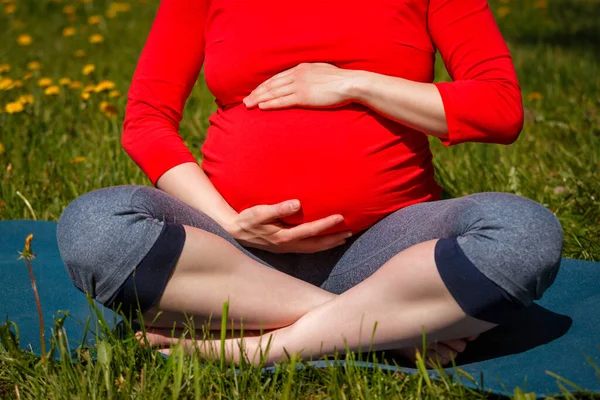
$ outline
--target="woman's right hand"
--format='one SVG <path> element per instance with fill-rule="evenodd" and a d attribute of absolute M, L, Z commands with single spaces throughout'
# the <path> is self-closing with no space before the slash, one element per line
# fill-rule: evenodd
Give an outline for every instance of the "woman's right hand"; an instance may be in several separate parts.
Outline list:
<path fill-rule="evenodd" d="M 338 232 L 326 235 L 316 236 L 320 233 L 343 222 L 343 216 L 335 214 L 328 217 L 294 226 L 285 225 L 279 218 L 285 217 L 300 211 L 300 202 L 295 199 L 272 205 L 258 205 L 244 210 L 240 212 L 227 230 L 242 246 L 262 249 L 274 253 L 313 253 L 333 248 L 345 243 L 347 238 L 351 236 L 351 231 Z"/>

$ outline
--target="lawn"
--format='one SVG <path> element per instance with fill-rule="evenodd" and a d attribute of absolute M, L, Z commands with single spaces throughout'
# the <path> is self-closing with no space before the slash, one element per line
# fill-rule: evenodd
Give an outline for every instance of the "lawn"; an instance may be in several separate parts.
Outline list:
<path fill-rule="evenodd" d="M 150 185 L 148 179 L 121 148 L 120 139 L 128 86 L 159 1 L 130 0 L 118 2 L 104 0 L 0 0 L 0 219 L 32 219 L 56 221 L 70 201 L 93 189 L 124 184 Z M 565 235 L 564 257 L 600 261 L 600 3 L 592 0 L 494 0 L 489 2 L 513 55 L 523 93 L 527 119 L 520 138 L 511 146 L 468 143 L 447 148 L 435 140 L 431 141 L 437 177 L 449 197 L 485 191 L 503 191 L 522 195 L 544 204 L 554 212 L 563 224 Z M 423 375 L 410 376 L 382 371 L 329 369 L 322 371 L 310 370 L 294 373 L 285 365 L 277 376 L 263 377 L 250 368 L 235 376 L 216 365 L 198 369 L 198 358 L 171 357 L 169 361 L 148 353 L 131 343 L 108 337 L 102 350 L 113 349 L 98 362 L 92 362 L 88 350 L 79 353 L 75 363 L 42 363 L 28 355 L 0 350 L 0 396 L 12 398 L 62 398 L 78 392 L 78 398 L 97 398 L 227 397 L 388 398 L 486 398 L 485 394 L 477 393 L 447 381 L 429 384 Z M 209 115 L 217 108 L 201 76 L 187 103 L 180 133 L 199 162 Z M 437 64 L 437 80 L 449 79 L 441 63 Z"/>

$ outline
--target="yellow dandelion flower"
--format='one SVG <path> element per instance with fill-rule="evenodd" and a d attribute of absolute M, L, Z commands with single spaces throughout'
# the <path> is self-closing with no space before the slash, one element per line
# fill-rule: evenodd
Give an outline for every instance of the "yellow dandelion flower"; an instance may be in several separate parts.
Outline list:
<path fill-rule="evenodd" d="M 101 21 L 101 16 L 99 15 L 93 15 L 89 17 L 88 18 L 88 24 L 91 25 L 95 25 L 100 23 Z"/>
<path fill-rule="evenodd" d="M 16 6 L 13 4 L 9 4 L 4 7 L 4 13 L 8 15 L 14 13 L 16 9 Z"/>
<path fill-rule="evenodd" d="M 22 104 L 24 105 L 29 104 L 33 104 L 34 102 L 34 96 L 30 94 L 26 94 L 20 96 L 17 101 Z"/>
<path fill-rule="evenodd" d="M 18 113 L 23 111 L 24 109 L 23 105 L 19 102 L 17 101 L 15 102 L 11 102 L 7 103 L 5 107 L 5 111 L 10 114 Z"/>
<path fill-rule="evenodd" d="M 85 56 L 85 54 L 86 54 L 84 50 L 80 49 L 79 49 L 74 52 L 74 54 L 75 56 L 80 58 Z"/>
<path fill-rule="evenodd" d="M 90 93 L 85 91 L 81 93 L 81 96 L 82 100 L 86 101 L 87 100 L 90 98 Z"/>
<path fill-rule="evenodd" d="M 126 12 L 130 11 L 131 7 L 131 4 L 123 2 L 112 2 L 110 8 L 115 10 L 117 12 Z"/>
<path fill-rule="evenodd" d="M 108 90 L 114 89 L 116 85 L 115 84 L 114 82 L 107 80 L 103 80 L 97 84 L 94 90 L 97 93 Z"/>
<path fill-rule="evenodd" d="M 541 93 L 537 92 L 533 92 L 528 95 L 528 101 L 534 101 L 543 99 L 543 95 Z"/>
<path fill-rule="evenodd" d="M 534 7 L 539 9 L 543 9 L 547 8 L 548 5 L 547 0 L 536 0 L 534 4 Z"/>
<path fill-rule="evenodd" d="M 33 40 L 31 36 L 28 34 L 20 34 L 17 39 L 17 43 L 22 46 L 27 46 L 31 44 Z"/>
<path fill-rule="evenodd" d="M 120 96 L 121 94 L 122 93 L 118 90 L 111 90 L 109 93 L 109 98 L 116 98 Z"/>
<path fill-rule="evenodd" d="M 94 92 L 95 88 L 95 85 L 88 85 L 82 90 L 86 93 L 90 93 Z"/>
<path fill-rule="evenodd" d="M 62 34 L 64 37 L 68 37 L 73 36 L 76 34 L 76 30 L 74 27 L 70 26 L 69 27 L 65 27 L 62 32 Z"/>
<path fill-rule="evenodd" d="M 39 79 L 37 83 L 39 87 L 47 87 L 51 85 L 52 85 L 53 82 L 52 79 L 44 77 L 44 78 Z"/>
<path fill-rule="evenodd" d="M 14 85 L 14 81 L 12 79 L 8 78 L 3 78 L 1 79 L 0 80 L 0 90 L 5 91 L 13 89 Z"/>
<path fill-rule="evenodd" d="M 66 86 L 71 84 L 71 79 L 67 77 L 62 77 L 64 78 L 60 78 L 58 82 L 60 86 Z"/>
<path fill-rule="evenodd" d="M 23 76 L 23 80 L 27 80 L 31 78 L 32 77 L 32 73 L 27 73 Z"/>
<path fill-rule="evenodd" d="M 105 12 L 105 16 L 110 19 L 112 19 L 116 17 L 117 13 L 117 11 L 111 8 L 110 8 Z"/>
<path fill-rule="evenodd" d="M 9 72 L 11 68 L 9 64 L 0 64 L 0 73 Z"/>
<path fill-rule="evenodd" d="M 24 85 L 23 84 L 21 80 L 16 80 L 13 82 L 13 86 L 16 88 L 20 88 Z"/>
<path fill-rule="evenodd" d="M 93 44 L 95 44 L 100 43 L 104 41 L 104 37 L 100 34 L 94 34 L 89 37 L 89 42 Z"/>
<path fill-rule="evenodd" d="M 58 95 L 60 94 L 60 90 L 59 86 L 53 85 L 48 87 L 47 87 L 44 92 L 45 95 Z"/>
<path fill-rule="evenodd" d="M 74 14 L 76 10 L 74 5 L 68 5 L 63 8 L 63 13 L 68 14 Z"/>
<path fill-rule="evenodd" d="M 82 87 L 82 83 L 79 81 L 72 81 L 69 86 L 72 89 L 81 89 Z"/>
<path fill-rule="evenodd" d="M 85 157 L 81 156 L 77 156 L 70 160 L 69 163 L 76 164 L 84 162 L 86 159 Z"/>
<path fill-rule="evenodd" d="M 118 111 L 115 105 L 105 101 L 102 101 L 100 105 L 100 109 L 104 114 L 107 118 L 116 118 L 118 114 Z"/>
<path fill-rule="evenodd" d="M 501 18 L 502 18 L 506 16 L 510 13 L 510 8 L 505 6 L 503 7 L 498 8 L 497 13 L 497 15 Z"/>
<path fill-rule="evenodd" d="M 7 166 L 6 170 L 7 172 L 11 172 L 13 168 L 11 163 L 10 162 Z"/>
<path fill-rule="evenodd" d="M 83 67 L 82 72 L 83 74 L 87 76 L 88 75 L 95 71 L 95 65 L 91 64 L 87 64 Z"/>
<path fill-rule="evenodd" d="M 5 150 L 5 149 L 4 145 L 0 142 L 0 155 L 4 154 Z M 5 203 L 4 204 L 5 206 Z"/>
<path fill-rule="evenodd" d="M 39 70 L 42 68 L 42 64 L 40 62 L 36 61 L 31 61 L 27 63 L 27 69 L 31 71 L 34 71 Z"/>

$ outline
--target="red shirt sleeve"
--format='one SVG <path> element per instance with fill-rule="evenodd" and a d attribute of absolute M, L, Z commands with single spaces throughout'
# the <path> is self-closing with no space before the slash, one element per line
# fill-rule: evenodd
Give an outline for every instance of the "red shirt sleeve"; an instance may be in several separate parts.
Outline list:
<path fill-rule="evenodd" d="M 428 27 L 432 40 L 439 51 L 453 82 L 434 83 L 440 92 L 446 114 L 449 132 L 448 138 L 440 138 L 445 145 L 452 145 L 468 141 L 509 144 L 516 140 L 522 128 L 524 116 L 521 92 L 511 56 L 486 0 L 431 0 L 428 13 Z"/>
<path fill-rule="evenodd" d="M 163 173 L 179 164 L 197 161 L 178 133 L 185 103 L 199 75 L 204 59 L 204 23 L 206 15 L 206 0 L 162 0 L 149 35 L 138 62 L 129 91 L 121 140 L 123 148 L 148 177 L 154 186 Z"/>

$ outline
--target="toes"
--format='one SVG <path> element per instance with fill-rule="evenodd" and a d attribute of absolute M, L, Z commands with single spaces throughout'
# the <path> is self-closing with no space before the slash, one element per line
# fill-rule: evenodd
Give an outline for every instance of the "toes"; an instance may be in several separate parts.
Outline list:
<path fill-rule="evenodd" d="M 176 342 L 171 338 L 159 333 L 154 333 L 150 331 L 146 332 L 145 339 L 143 332 L 139 331 L 135 335 L 136 339 L 138 340 L 143 347 L 153 347 L 166 346 Z"/>
<path fill-rule="evenodd" d="M 440 343 L 450 348 L 456 352 L 459 353 L 463 352 L 466 348 L 467 344 L 467 341 L 463 339 L 454 339 L 456 340 L 451 340 L 442 342 Z"/>

